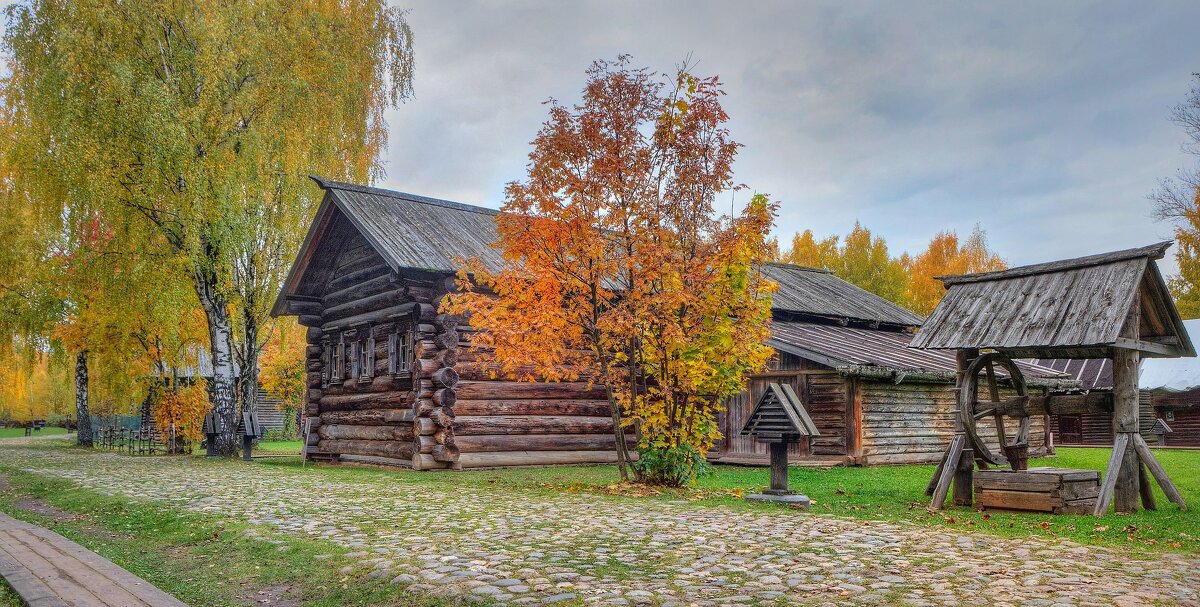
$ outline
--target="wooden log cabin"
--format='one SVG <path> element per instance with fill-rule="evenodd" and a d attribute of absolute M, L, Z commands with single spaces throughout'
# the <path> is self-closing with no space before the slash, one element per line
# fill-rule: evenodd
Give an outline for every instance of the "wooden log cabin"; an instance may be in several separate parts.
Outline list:
<path fill-rule="evenodd" d="M 908 349 L 914 330 L 924 322 L 920 316 L 821 270 L 775 263 L 762 265 L 759 270 L 780 285 L 774 298 L 771 345 L 779 352 L 769 372 L 751 377 L 747 391 L 729 400 L 718 421 L 723 437 L 709 459 L 719 463 L 766 464 L 769 445 L 738 434 L 765 387 L 774 381 L 790 384 L 799 395 L 821 435 L 815 439 L 790 446 L 789 460 L 796 463 L 871 465 L 884 464 L 937 463 L 954 430 L 956 355 L 952 352 Z M 1022 361 L 1021 368 L 1031 386 L 1039 390 L 1073 384 L 1056 371 Z M 1046 453 L 1046 427 L 1044 415 L 1035 417 L 1031 426 L 1031 454 Z"/>
<path fill-rule="evenodd" d="M 276 315 L 296 315 L 307 330 L 307 386 L 305 410 L 310 426 L 305 449 L 313 459 L 342 459 L 426 469 L 615 462 L 614 430 L 603 388 L 582 382 L 522 382 L 493 379 L 487 359 L 468 347 L 458 320 L 436 312 L 442 298 L 453 290 L 457 259 L 478 256 L 486 263 L 498 262 L 498 253 L 487 245 L 495 241 L 494 210 L 380 189 L 316 179 L 326 193 L 272 312 Z"/>

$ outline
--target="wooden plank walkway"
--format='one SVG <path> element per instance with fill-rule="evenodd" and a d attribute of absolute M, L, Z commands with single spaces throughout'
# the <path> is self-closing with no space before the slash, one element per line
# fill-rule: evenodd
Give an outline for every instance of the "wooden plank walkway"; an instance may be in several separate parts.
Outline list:
<path fill-rule="evenodd" d="M 29 607 L 188 607 L 184 603 L 95 553 L 47 529 L 20 521 L 0 512 L 0 574 Z"/>

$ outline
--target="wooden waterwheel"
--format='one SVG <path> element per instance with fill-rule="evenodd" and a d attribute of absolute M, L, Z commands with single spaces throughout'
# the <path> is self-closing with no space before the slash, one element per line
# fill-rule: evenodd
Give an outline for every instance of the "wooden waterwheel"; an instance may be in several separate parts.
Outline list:
<path fill-rule="evenodd" d="M 978 356 L 968 365 L 959 388 L 958 401 L 959 423 L 976 460 L 998 466 L 1009 465 L 1015 470 L 1024 467 L 1024 457 L 1029 441 L 1030 417 L 1021 403 L 1027 395 L 1025 379 L 1018 367 L 1009 357 L 999 353 L 986 353 Z M 1001 399 L 996 370 L 997 366 L 1003 368 L 1010 381 L 1017 398 Z M 986 417 L 993 420 L 996 443 L 1004 453 L 997 453 L 985 439 L 978 422 Z M 985 400 L 980 399 L 980 387 L 986 389 Z M 1014 430 L 1011 441 L 1009 432 L 1010 426 Z"/>

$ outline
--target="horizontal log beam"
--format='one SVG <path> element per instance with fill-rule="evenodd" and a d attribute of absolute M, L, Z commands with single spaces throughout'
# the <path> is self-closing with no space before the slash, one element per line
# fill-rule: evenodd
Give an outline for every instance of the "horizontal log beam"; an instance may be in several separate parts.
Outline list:
<path fill-rule="evenodd" d="M 603 400 L 561 399 L 488 400 L 472 400 L 460 399 L 454 404 L 455 414 L 466 416 L 475 415 L 544 415 L 589 416 L 598 417 L 612 415 L 609 403 Z"/>
<path fill-rule="evenodd" d="M 526 399 L 547 399 L 554 398 L 602 400 L 607 398 L 603 385 L 590 385 L 586 382 L 522 382 L 500 381 L 461 381 L 456 387 L 459 400 Z"/>
<path fill-rule="evenodd" d="M 569 465 L 574 464 L 603 463 L 612 463 L 617 461 L 617 455 L 615 451 L 516 451 L 512 452 L 478 453 L 462 453 L 458 463 L 463 468 L 478 468 L 524 466 Z"/>
<path fill-rule="evenodd" d="M 403 409 L 378 409 L 343 411 L 329 411 L 322 413 L 319 418 L 321 424 L 344 424 L 370 426 L 381 426 L 401 424 L 410 424 L 415 418 L 411 408 Z"/>
<path fill-rule="evenodd" d="M 323 319 L 321 326 L 323 331 L 332 331 L 343 330 L 353 325 L 365 322 L 383 322 L 390 321 L 397 315 L 401 315 L 412 312 L 416 304 L 412 302 L 372 311 L 334 320 Z"/>
<path fill-rule="evenodd" d="M 613 433 L 613 423 L 611 417 L 549 416 L 459 416 L 454 419 L 453 428 L 456 436 L 507 434 L 596 434 Z"/>
<path fill-rule="evenodd" d="M 1022 413 L 1032 416 L 1048 414 L 1055 415 L 1064 415 L 1090 413 L 1112 413 L 1112 392 L 1104 391 L 1094 391 L 1086 394 L 1068 394 L 1034 395 L 1002 399 L 998 404 L 983 399 L 976 403 L 975 413 L 986 413 L 994 409 L 996 412 L 1011 416 Z"/>
<path fill-rule="evenodd" d="M 323 439 L 318 442 L 317 447 L 319 451 L 324 453 L 361 455 L 400 458 L 411 458 L 414 452 L 414 444 L 409 441 L 390 440 L 386 441 L 362 440 L 331 440 Z"/>
<path fill-rule="evenodd" d="M 412 405 L 412 392 L 392 391 L 394 392 L 372 392 L 337 394 L 323 394 L 319 402 L 322 411 L 343 411 L 373 409 L 386 409 L 401 408 Z"/>
<path fill-rule="evenodd" d="M 571 434 L 520 435 L 478 435 L 470 436 L 456 435 L 454 441 L 460 450 L 467 453 L 522 451 L 566 451 L 577 450 L 588 451 L 595 450 L 606 451 L 615 449 L 615 436 L 610 433 L 585 435 Z"/>
<path fill-rule="evenodd" d="M 317 432 L 321 439 L 342 440 L 348 439 L 357 440 L 391 441 L 395 440 L 404 441 L 411 441 L 413 437 L 413 428 L 412 423 L 395 426 L 375 425 L 363 425 L 323 424 L 319 426 Z"/>

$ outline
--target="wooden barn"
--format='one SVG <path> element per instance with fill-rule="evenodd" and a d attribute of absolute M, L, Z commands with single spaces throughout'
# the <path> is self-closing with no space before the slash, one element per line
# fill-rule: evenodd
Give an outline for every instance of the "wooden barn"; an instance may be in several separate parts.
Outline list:
<path fill-rule="evenodd" d="M 729 401 L 719 421 L 724 437 L 710 458 L 721 463 L 766 464 L 769 446 L 739 433 L 758 398 L 770 383 L 787 383 L 793 387 L 821 434 L 817 439 L 790 446 L 789 459 L 792 463 L 898 464 L 938 462 L 954 430 L 956 356 L 951 352 L 909 349 L 914 330 L 923 323 L 922 317 L 821 270 L 784 264 L 765 264 L 759 269 L 780 286 L 773 300 L 772 345 L 779 353 L 769 372 L 752 377 L 747 391 Z M 1073 385 L 1053 370 L 1021 362 L 1021 368 L 1031 385 L 1040 389 Z M 1045 449 L 1045 420 L 1040 416 L 1033 422 L 1031 451 L 1040 455 Z"/>
<path fill-rule="evenodd" d="M 580 382 L 545 383 L 493 380 L 486 361 L 467 347 L 462 328 L 453 319 L 436 313 L 442 297 L 455 288 L 453 279 L 458 259 L 475 256 L 494 264 L 499 253 L 487 246 L 495 240 L 494 210 L 386 190 L 317 179 L 326 194 L 272 312 L 276 315 L 296 315 L 308 329 L 306 414 L 312 429 L 306 438 L 308 455 L 316 459 L 347 459 L 425 469 L 615 462 L 613 425 L 603 388 Z"/>

